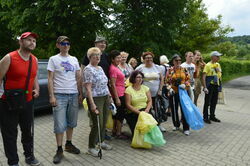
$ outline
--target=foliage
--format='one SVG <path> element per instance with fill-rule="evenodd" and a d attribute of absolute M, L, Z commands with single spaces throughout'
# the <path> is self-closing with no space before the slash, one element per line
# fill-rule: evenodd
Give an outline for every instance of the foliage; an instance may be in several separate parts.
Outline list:
<path fill-rule="evenodd" d="M 212 43 L 217 41 L 233 30 L 229 27 L 223 27 L 221 26 L 222 16 L 219 15 L 217 18 L 213 19 L 209 19 L 206 10 L 205 6 L 202 4 L 202 0 L 189 0 L 186 4 L 184 12 L 184 16 L 181 21 L 182 22 L 178 28 L 179 28 L 179 32 L 176 38 L 175 43 L 176 47 L 174 48 L 182 53 L 189 51 L 200 50 L 207 50 L 208 46 Z"/>
<path fill-rule="evenodd" d="M 212 50 L 216 50 L 220 52 L 225 56 L 236 56 L 238 54 L 238 50 L 235 48 L 237 48 L 236 44 L 231 43 L 230 41 L 225 41 L 227 42 L 223 42 L 213 46 L 212 49 Z"/>
<path fill-rule="evenodd" d="M 133 56 L 140 56 L 143 51 L 152 51 L 157 55 L 165 53 L 170 49 L 173 44 L 174 39 L 173 38 L 179 23 L 180 16 L 182 15 L 183 8 L 187 0 L 157 0 L 159 1 L 151 0 L 122 0 L 114 9 L 113 17 L 115 18 L 111 23 L 110 33 L 108 34 L 112 42 L 112 46 L 118 49 L 127 51 Z"/>
<path fill-rule="evenodd" d="M 48 1 L 42 0 L 15 0 L 11 1 L 7 0 L 1 0 L 1 4 L 3 9 L 0 13 L 0 18 L 8 23 L 8 27 L 14 34 L 14 36 L 20 35 L 23 31 L 31 31 L 35 32 L 39 35 L 38 46 L 35 52 L 41 58 L 47 58 L 56 53 L 55 42 L 58 36 L 63 35 L 69 36 L 72 44 L 71 54 L 79 57 L 84 54 L 89 47 L 93 45 L 93 42 L 95 38 L 95 33 L 105 29 L 105 24 L 107 21 L 109 13 L 108 9 L 112 0 L 107 0 L 103 1 L 99 0 L 76 0 L 72 1 L 66 0 L 52 0 Z"/>
<path fill-rule="evenodd" d="M 111 0 L 76 0 L 72 1 L 66 0 L 5 0 L 0 0 L 1 9 L 0 13 L 1 25 L 4 24 L 0 28 L 3 33 L 3 41 L 11 36 L 12 40 L 25 31 L 32 31 L 38 33 L 39 36 L 37 48 L 34 53 L 40 58 L 47 58 L 57 52 L 55 45 L 56 38 L 60 35 L 65 35 L 70 37 L 72 46 L 70 53 L 79 58 L 83 56 L 88 48 L 92 46 L 97 32 L 107 36 L 110 44 L 108 50 L 117 49 L 129 52 L 130 56 L 139 57 L 143 51 L 152 51 L 158 56 L 162 54 L 170 55 L 176 52 L 182 54 L 187 51 L 198 49 L 202 50 L 206 50 L 208 46 L 212 42 L 216 41 L 232 30 L 230 27 L 221 27 L 221 15 L 214 19 L 209 19 L 204 6 L 201 0 Z M 8 42 L 11 48 L 17 47 L 15 42 Z M 6 31 L 12 35 L 7 35 Z"/>

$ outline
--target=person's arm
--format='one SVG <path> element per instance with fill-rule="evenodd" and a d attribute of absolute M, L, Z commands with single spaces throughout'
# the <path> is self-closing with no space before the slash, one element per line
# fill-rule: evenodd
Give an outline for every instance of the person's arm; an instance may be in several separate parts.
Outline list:
<path fill-rule="evenodd" d="M 83 99 L 82 88 L 83 88 L 82 83 L 81 70 L 77 70 L 76 73 L 77 88 L 78 90 L 79 95 L 79 99 L 78 99 L 80 104 L 81 104 Z"/>
<path fill-rule="evenodd" d="M 11 59 L 10 61 L 10 55 L 8 54 L 2 58 L 0 62 L 0 70 L 1 68 L 0 73 L 0 86 L 2 83 L 3 79 L 9 68 L 11 61 L 10 63 Z"/>
<path fill-rule="evenodd" d="M 37 74 L 35 78 L 34 81 L 34 85 L 32 93 L 33 93 L 33 97 L 36 98 L 39 96 L 40 89 L 38 81 L 38 76 Z M 36 59 L 37 67 L 38 65 L 38 60 Z M 38 73 L 38 67 L 37 69 L 37 73 Z"/>
<path fill-rule="evenodd" d="M 147 97 L 147 108 L 146 106 L 145 112 L 147 112 L 148 113 L 152 107 L 152 100 L 150 91 L 149 89 L 146 93 Z"/>
<path fill-rule="evenodd" d="M 208 94 L 208 90 L 206 86 L 206 74 L 207 73 L 203 72 L 202 79 L 203 91 L 207 94 Z"/>
<path fill-rule="evenodd" d="M 95 103 L 94 102 L 92 94 L 92 83 L 85 83 L 86 92 L 87 94 L 88 102 L 90 105 L 90 110 L 95 113 L 98 114 L 99 114 L 99 113 L 98 109 Z"/>
<path fill-rule="evenodd" d="M 125 94 L 125 101 L 127 102 L 125 102 L 127 109 L 137 114 L 141 114 L 140 113 L 139 109 L 136 108 L 131 105 L 131 95 L 126 93 Z"/>
<path fill-rule="evenodd" d="M 160 74 L 159 72 L 160 76 L 160 85 L 158 91 L 158 95 L 162 95 L 162 88 L 164 84 L 164 78 L 161 72 Z"/>
<path fill-rule="evenodd" d="M 49 96 L 49 100 L 50 104 L 54 107 L 57 106 L 56 97 L 55 99 L 54 90 L 53 82 L 54 78 L 54 72 L 48 70 L 48 86 Z"/>
<path fill-rule="evenodd" d="M 119 98 L 115 84 L 116 84 L 116 78 L 112 78 L 110 79 L 111 85 L 111 89 L 112 93 L 114 96 L 115 102 L 117 106 L 120 106 L 121 104 L 121 102 Z"/>

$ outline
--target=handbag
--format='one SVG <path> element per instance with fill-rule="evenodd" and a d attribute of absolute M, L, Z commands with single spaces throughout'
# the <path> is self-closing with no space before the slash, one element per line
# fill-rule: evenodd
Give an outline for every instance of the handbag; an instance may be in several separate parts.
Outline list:
<path fill-rule="evenodd" d="M 30 55 L 29 61 L 28 76 L 26 77 L 25 90 L 21 89 L 14 89 L 6 90 L 5 88 L 5 84 L 7 80 L 7 76 L 5 76 L 4 85 L 4 93 L 6 97 L 6 101 L 8 105 L 10 111 L 11 110 L 15 110 L 24 109 L 26 104 L 26 94 L 28 94 L 28 88 L 31 71 L 32 65 L 32 58 Z"/>

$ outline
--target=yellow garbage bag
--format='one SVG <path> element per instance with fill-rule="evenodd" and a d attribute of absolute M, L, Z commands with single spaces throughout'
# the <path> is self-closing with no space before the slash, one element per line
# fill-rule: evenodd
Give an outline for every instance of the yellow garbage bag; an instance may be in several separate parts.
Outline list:
<path fill-rule="evenodd" d="M 144 148 L 148 149 L 152 148 L 152 145 L 146 142 L 144 142 L 144 135 L 150 131 L 151 129 L 157 125 L 157 121 L 154 119 L 152 115 L 143 111 L 141 112 L 140 112 L 136 126 L 134 131 L 134 135 L 132 140 L 131 147 L 136 148 Z"/>
<path fill-rule="evenodd" d="M 111 111 L 109 109 L 108 114 L 108 118 L 106 124 L 106 128 L 111 129 L 113 129 L 113 122 L 114 124 Z"/>
<path fill-rule="evenodd" d="M 152 148 L 152 145 L 146 142 L 144 142 L 144 134 L 140 133 L 138 129 L 137 131 L 135 128 L 133 139 L 131 145 L 131 147 L 136 148 L 143 148 L 148 149 Z"/>
<path fill-rule="evenodd" d="M 140 112 L 136 126 L 136 129 L 140 131 L 140 133 L 144 134 L 148 133 L 151 129 L 157 125 L 157 121 L 154 119 L 152 115 L 143 111 L 141 112 Z"/>
<path fill-rule="evenodd" d="M 83 107 L 85 111 L 88 111 L 88 107 L 86 98 L 84 99 L 82 105 L 83 103 Z"/>

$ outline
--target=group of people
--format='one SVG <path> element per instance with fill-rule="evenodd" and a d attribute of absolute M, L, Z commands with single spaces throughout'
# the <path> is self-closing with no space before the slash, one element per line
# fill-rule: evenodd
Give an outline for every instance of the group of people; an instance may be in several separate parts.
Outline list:
<path fill-rule="evenodd" d="M 83 98 L 87 98 L 88 109 L 88 113 L 90 120 L 90 130 L 88 146 L 88 153 L 93 156 L 97 157 L 99 153 L 97 146 L 98 141 L 102 149 L 110 151 L 113 147 L 105 142 L 106 130 L 106 126 L 109 108 L 111 103 L 115 104 L 117 112 L 113 117 L 114 124 L 112 131 L 112 136 L 118 139 L 129 139 L 122 131 L 122 127 L 125 119 L 131 130 L 132 136 L 134 131 L 138 117 L 141 111 L 151 113 L 159 111 L 157 107 L 156 100 L 158 96 L 167 96 L 170 105 L 163 112 L 171 114 L 174 128 L 174 131 L 179 130 L 180 124 L 178 110 L 179 106 L 181 110 L 181 119 L 183 126 L 183 132 L 186 136 L 190 134 L 189 126 L 185 118 L 180 102 L 180 97 L 178 93 L 178 88 L 185 89 L 188 93 L 193 102 L 197 105 L 197 101 L 202 88 L 205 93 L 205 100 L 203 112 L 205 122 L 209 124 L 213 121 L 220 122 L 215 116 L 215 111 L 219 92 L 221 88 L 221 68 L 218 62 L 221 55 L 218 51 L 211 52 L 211 61 L 206 64 L 203 60 L 199 51 L 185 53 L 186 62 L 182 63 L 181 56 L 177 54 L 173 55 L 169 63 L 168 58 L 164 55 L 160 57 L 160 66 L 154 63 L 155 55 L 151 52 L 144 52 L 141 57 L 142 62 L 138 67 L 136 58 L 131 58 L 127 64 L 128 53 L 116 50 L 112 50 L 108 55 L 105 51 L 108 43 L 104 37 L 97 36 L 93 47 L 89 48 L 80 66 L 76 57 L 70 55 L 69 52 L 71 45 L 69 37 L 65 36 L 59 36 L 56 41 L 56 46 L 59 50 L 58 54 L 50 57 L 48 63 L 48 83 L 49 99 L 50 103 L 53 108 L 54 130 L 57 146 L 56 153 L 53 158 L 53 163 L 57 164 L 60 163 L 64 155 L 63 150 L 63 139 L 65 131 L 66 133 L 66 142 L 64 148 L 65 151 L 75 154 L 80 154 L 80 150 L 72 143 L 73 130 L 77 125 L 79 107 L 79 103 L 82 103 Z M 1 59 L 0 64 L 0 86 L 3 82 L 3 88 L 4 92 L 0 101 L 1 117 L 0 122 L 5 154 L 8 160 L 8 164 L 14 166 L 18 166 L 19 159 L 17 153 L 17 126 L 19 125 L 22 132 L 22 141 L 26 163 L 30 165 L 41 165 L 34 155 L 33 146 L 34 141 L 32 128 L 33 126 L 33 98 L 39 97 L 39 88 L 37 76 L 37 70 L 38 66 L 37 59 L 31 52 L 35 49 L 36 45 L 37 34 L 30 32 L 25 32 L 20 37 L 19 42 L 20 48 L 8 54 Z M 23 95 L 25 102 L 16 109 L 12 109 L 14 103 L 10 100 Z M 16 95 L 10 95 L 9 91 L 16 90 L 24 90 Z M 158 126 L 162 132 L 166 131 L 159 120 L 155 117 L 158 122 Z M 207 111 L 210 106 L 210 115 Z"/>

